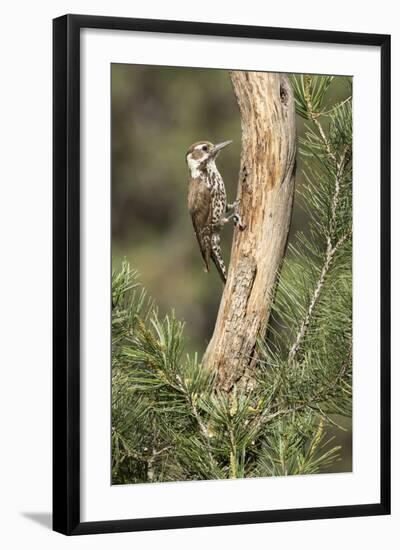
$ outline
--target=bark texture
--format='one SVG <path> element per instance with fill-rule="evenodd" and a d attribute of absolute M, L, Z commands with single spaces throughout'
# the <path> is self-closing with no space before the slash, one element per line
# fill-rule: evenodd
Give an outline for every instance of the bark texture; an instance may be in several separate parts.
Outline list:
<path fill-rule="evenodd" d="M 293 200 L 296 151 L 296 134 L 294 97 L 288 77 L 283 74 L 271 74 L 256 72 L 233 71 L 230 75 L 241 115 L 242 135 L 241 163 L 237 198 L 241 201 L 239 210 L 246 229 L 242 231 L 235 229 L 227 282 L 224 290 L 213 335 L 205 354 L 203 364 L 208 368 L 217 371 L 217 381 L 220 388 L 229 392 L 235 384 L 251 379 L 251 372 L 256 359 L 256 340 L 265 334 L 272 303 L 274 286 L 285 250 L 290 225 Z"/>

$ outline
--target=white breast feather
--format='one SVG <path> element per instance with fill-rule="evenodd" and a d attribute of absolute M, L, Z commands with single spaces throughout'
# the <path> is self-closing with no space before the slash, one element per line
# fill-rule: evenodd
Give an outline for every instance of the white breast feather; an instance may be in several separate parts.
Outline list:
<path fill-rule="evenodd" d="M 197 160 L 194 159 L 190 156 L 188 156 L 188 165 L 191 173 L 191 177 L 194 179 L 200 176 L 200 171 L 199 167 L 201 163 Z"/>

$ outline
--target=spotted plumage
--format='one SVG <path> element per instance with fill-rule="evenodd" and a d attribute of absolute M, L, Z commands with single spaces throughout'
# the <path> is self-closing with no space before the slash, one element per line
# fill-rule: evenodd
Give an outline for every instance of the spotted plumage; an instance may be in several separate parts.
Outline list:
<path fill-rule="evenodd" d="M 220 242 L 220 233 L 223 225 L 232 217 L 242 230 L 244 227 L 236 210 L 237 204 L 227 205 L 226 191 L 223 180 L 216 166 L 215 160 L 221 150 L 232 141 L 228 141 L 215 145 L 207 141 L 193 143 L 187 152 L 186 159 L 189 170 L 188 199 L 188 207 L 207 273 L 210 269 L 210 259 L 213 261 L 223 282 L 226 283 L 226 268 L 222 256 Z M 234 208 L 234 213 L 225 218 L 226 213 Z"/>

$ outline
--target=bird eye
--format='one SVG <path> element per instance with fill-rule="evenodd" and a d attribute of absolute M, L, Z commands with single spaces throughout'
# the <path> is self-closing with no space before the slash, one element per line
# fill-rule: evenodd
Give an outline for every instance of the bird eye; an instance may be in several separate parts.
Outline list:
<path fill-rule="evenodd" d="M 203 151 L 207 152 L 208 150 L 208 146 L 206 145 L 205 144 L 202 148 Z"/>

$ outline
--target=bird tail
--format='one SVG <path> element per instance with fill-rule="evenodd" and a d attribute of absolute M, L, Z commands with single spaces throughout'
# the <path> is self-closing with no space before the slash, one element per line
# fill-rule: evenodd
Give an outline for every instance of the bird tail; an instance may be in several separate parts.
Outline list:
<path fill-rule="evenodd" d="M 222 258 L 220 243 L 220 234 L 214 233 L 211 237 L 211 257 L 216 267 L 222 281 L 225 285 L 227 276 L 226 273 L 226 268 L 224 262 Z"/>

